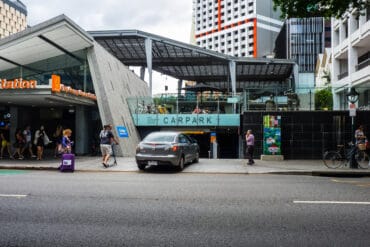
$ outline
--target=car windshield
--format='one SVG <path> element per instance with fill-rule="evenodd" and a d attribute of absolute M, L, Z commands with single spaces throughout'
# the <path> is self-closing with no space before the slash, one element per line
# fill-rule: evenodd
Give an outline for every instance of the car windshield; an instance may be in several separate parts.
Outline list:
<path fill-rule="evenodd" d="M 176 134 L 172 133 L 166 133 L 160 132 L 162 133 L 154 133 L 150 134 L 146 137 L 144 139 L 145 142 L 174 142 L 175 140 Z"/>

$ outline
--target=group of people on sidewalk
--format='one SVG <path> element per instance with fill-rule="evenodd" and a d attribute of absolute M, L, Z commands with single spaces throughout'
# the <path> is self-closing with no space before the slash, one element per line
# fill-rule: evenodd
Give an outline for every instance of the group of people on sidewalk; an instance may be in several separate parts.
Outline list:
<path fill-rule="evenodd" d="M 54 157 L 56 157 L 62 153 L 71 152 L 72 147 L 73 143 L 71 140 L 71 136 L 72 132 L 70 129 L 63 129 L 62 125 L 58 125 L 55 131 L 52 136 L 52 140 L 50 140 L 47 134 L 43 125 L 41 125 L 39 129 L 36 130 L 34 135 L 32 139 L 32 133 L 30 125 L 25 126 L 23 130 L 21 128 L 17 128 L 15 132 L 14 142 L 11 144 L 10 133 L 10 125 L 6 124 L 4 128 L 0 129 L 0 140 L 1 146 L 0 159 L 3 159 L 5 153 L 11 159 L 18 159 L 23 160 L 27 152 L 30 159 L 43 160 L 44 148 L 51 143 L 55 143 Z M 36 147 L 36 156 L 34 153 L 34 147 Z"/>

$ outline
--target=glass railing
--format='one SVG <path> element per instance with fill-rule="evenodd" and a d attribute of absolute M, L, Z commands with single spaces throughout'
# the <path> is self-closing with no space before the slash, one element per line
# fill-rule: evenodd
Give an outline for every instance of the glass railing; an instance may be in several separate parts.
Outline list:
<path fill-rule="evenodd" d="M 131 114 L 204 114 L 237 114 L 241 113 L 241 106 L 243 101 L 242 94 L 228 95 L 230 94 L 206 94 L 198 95 L 193 93 L 183 94 L 166 94 L 155 95 L 152 97 L 129 97 L 127 100 Z"/>
<path fill-rule="evenodd" d="M 127 100 L 134 122 L 136 126 L 240 126 L 240 115 L 242 111 L 241 107 L 243 99 L 240 94 L 231 95 L 227 94 L 201 94 L 190 93 L 186 94 L 164 94 L 156 95 L 153 97 L 136 97 L 128 98 Z"/>

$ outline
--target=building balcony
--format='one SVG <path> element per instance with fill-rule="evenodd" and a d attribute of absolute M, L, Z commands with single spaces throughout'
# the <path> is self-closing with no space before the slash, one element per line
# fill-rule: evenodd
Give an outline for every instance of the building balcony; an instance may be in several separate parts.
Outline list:
<path fill-rule="evenodd" d="M 369 59 L 357 65 L 356 68 L 356 72 L 354 72 L 351 76 L 351 84 L 357 86 L 365 86 L 369 84 L 367 84 L 370 80 L 370 59 Z"/>
<path fill-rule="evenodd" d="M 349 44 L 349 40 L 348 38 L 340 42 L 337 46 L 333 48 L 334 58 L 339 59 L 343 59 L 347 57 L 348 57 L 348 50 Z"/>
<path fill-rule="evenodd" d="M 370 21 L 367 21 L 363 26 L 362 24 L 358 30 L 357 30 L 352 34 L 351 35 L 351 42 L 352 46 L 361 47 L 370 47 Z"/>
<path fill-rule="evenodd" d="M 356 71 L 357 71 L 361 70 L 369 66 L 370 64 L 370 59 L 368 59 L 362 62 L 357 65 L 356 65 L 355 69 L 356 67 Z"/>
<path fill-rule="evenodd" d="M 338 81 L 342 80 L 344 78 L 348 77 L 348 72 L 344 72 L 338 75 Z"/>

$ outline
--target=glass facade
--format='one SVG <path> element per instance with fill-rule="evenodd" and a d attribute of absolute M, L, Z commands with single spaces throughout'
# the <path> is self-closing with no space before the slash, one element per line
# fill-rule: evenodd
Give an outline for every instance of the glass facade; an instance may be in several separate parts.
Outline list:
<path fill-rule="evenodd" d="M 81 50 L 73 53 L 76 58 L 66 54 L 55 57 L 49 58 L 45 60 L 29 64 L 28 65 L 4 71 L 0 71 L 0 78 L 9 80 L 21 78 L 24 80 L 37 80 L 38 85 L 48 85 L 52 74 L 56 74 L 61 76 L 61 83 L 67 86 L 70 86 L 75 89 L 87 92 L 94 93 L 94 90 L 87 60 L 86 50 Z"/>
<path fill-rule="evenodd" d="M 317 18 L 307 18 L 301 19 L 293 18 L 289 20 L 289 39 L 288 44 L 290 44 L 289 51 L 289 57 L 297 62 L 299 66 L 299 72 L 314 72 L 317 58 L 317 55 L 323 52 L 324 47 L 323 40 L 324 27 L 323 18 L 319 17 Z"/>

